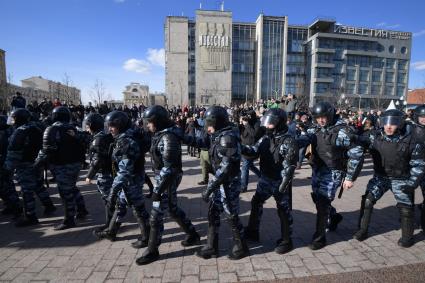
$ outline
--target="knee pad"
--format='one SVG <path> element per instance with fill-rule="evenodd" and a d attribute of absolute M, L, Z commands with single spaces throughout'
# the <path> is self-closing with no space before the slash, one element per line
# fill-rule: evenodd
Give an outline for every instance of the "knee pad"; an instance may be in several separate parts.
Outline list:
<path fill-rule="evenodd" d="M 368 209 L 373 208 L 373 207 L 376 202 L 373 195 L 370 193 L 368 193 L 365 197 L 365 202 L 364 207 Z"/>

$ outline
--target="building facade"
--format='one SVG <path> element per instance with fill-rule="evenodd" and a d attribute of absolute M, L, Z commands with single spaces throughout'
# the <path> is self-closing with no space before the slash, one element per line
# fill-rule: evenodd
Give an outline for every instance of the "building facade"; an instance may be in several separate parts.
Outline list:
<path fill-rule="evenodd" d="M 21 80 L 22 86 L 23 89 L 28 89 L 27 91 L 21 90 L 26 93 L 26 92 L 31 93 L 34 97 L 28 97 L 27 101 L 30 102 L 35 100 L 39 102 L 43 100 L 44 97 L 52 101 L 56 98 L 63 102 L 76 105 L 80 104 L 81 100 L 81 91 L 77 88 L 64 84 L 50 80 L 44 78 L 40 76 L 35 76 L 27 79 Z M 15 91 L 10 94 L 14 95 Z"/>
<path fill-rule="evenodd" d="M 331 20 L 316 20 L 309 28 L 307 41 L 305 45 L 307 62 L 307 88 L 311 104 L 317 101 L 324 100 L 331 101 L 337 104 L 349 104 L 361 108 L 384 108 L 391 100 L 406 99 L 408 84 L 409 65 L 411 54 L 411 33 L 385 30 L 353 27 L 337 24 Z"/>
<path fill-rule="evenodd" d="M 149 105 L 149 86 L 145 85 L 141 85 L 140 83 L 136 83 L 132 82 L 134 83 L 130 83 L 130 85 L 126 86 L 124 93 L 123 91 L 124 99 L 124 104 L 131 108 L 135 103 L 137 106 L 141 104 L 146 105 L 144 106 Z"/>
<path fill-rule="evenodd" d="M 232 22 L 232 13 L 227 11 L 215 11 L 197 10 L 195 20 L 184 17 L 167 17 L 165 22 L 166 94 L 170 105 L 202 104 L 202 105 L 242 103 L 281 97 L 290 93 L 295 95 L 308 106 L 320 100 L 327 100 L 337 104 L 356 105 L 363 108 L 382 108 L 391 100 L 406 96 L 411 50 L 411 32 L 404 32 L 352 27 L 338 24 L 333 20 L 316 20 L 309 26 L 290 25 L 287 16 L 276 17 L 260 14 L 255 23 Z"/>
<path fill-rule="evenodd" d="M 7 106 L 7 79 L 6 70 L 5 55 L 5 51 L 1 49 L 0 50 L 0 108 L 1 110 L 5 110 Z"/>

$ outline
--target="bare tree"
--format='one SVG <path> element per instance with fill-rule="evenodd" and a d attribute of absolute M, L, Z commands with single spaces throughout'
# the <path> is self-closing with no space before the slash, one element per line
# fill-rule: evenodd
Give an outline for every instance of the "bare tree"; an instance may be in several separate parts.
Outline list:
<path fill-rule="evenodd" d="M 72 93 L 70 88 L 72 87 L 72 81 L 69 75 L 65 72 L 63 76 L 62 83 L 65 86 L 64 91 L 64 96 L 68 103 L 71 99 L 71 95 L 74 93 Z M 58 92 L 60 86 L 58 84 Z"/>
<path fill-rule="evenodd" d="M 90 98 L 94 103 L 96 105 L 100 105 L 106 98 L 110 96 L 110 94 L 107 95 L 106 89 L 102 80 L 96 79 L 96 80 L 90 92 L 89 93 Z"/>

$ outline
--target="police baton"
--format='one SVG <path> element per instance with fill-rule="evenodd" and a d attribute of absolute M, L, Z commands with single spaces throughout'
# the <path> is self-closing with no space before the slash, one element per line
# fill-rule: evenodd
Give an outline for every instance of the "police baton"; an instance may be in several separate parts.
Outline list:
<path fill-rule="evenodd" d="M 341 199 L 342 195 L 344 191 L 344 187 L 343 187 L 345 179 L 345 177 L 342 181 L 338 196 L 338 199 Z"/>
<path fill-rule="evenodd" d="M 43 176 L 44 182 L 48 190 L 49 188 L 48 175 L 47 168 L 44 168 L 43 172 Z"/>

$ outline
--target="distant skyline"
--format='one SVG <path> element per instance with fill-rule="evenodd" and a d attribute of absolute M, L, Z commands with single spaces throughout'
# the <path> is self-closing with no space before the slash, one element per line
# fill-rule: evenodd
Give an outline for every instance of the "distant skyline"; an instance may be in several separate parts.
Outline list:
<path fill-rule="evenodd" d="M 140 0 L 35 0 L 0 0 L 1 24 L 0 48 L 6 51 L 6 72 L 12 76 L 12 83 L 20 85 L 20 80 L 33 76 L 39 76 L 61 82 L 65 73 L 70 77 L 73 86 L 81 89 L 83 102 L 89 102 L 89 93 L 97 80 L 102 80 L 112 99 L 122 99 L 122 92 L 129 83 L 136 82 L 149 85 L 151 91 L 164 91 L 165 84 L 164 37 L 164 20 L 168 15 L 194 17 L 196 9 L 202 4 L 202 9 L 219 10 L 222 1 L 176 0 L 158 0 L 154 1 Z M 413 33 L 413 42 L 409 83 L 409 88 L 425 87 L 425 22 L 422 15 L 425 10 L 425 0 L 405 1 L 370 1 L 360 0 L 347 4 L 340 1 L 328 1 L 236 0 L 224 1 L 224 9 L 233 12 L 233 21 L 254 22 L 260 13 L 275 16 L 287 15 L 290 25 L 298 24 L 309 25 L 316 17 L 330 17 L 343 24 L 362 27 L 407 31 Z"/>

